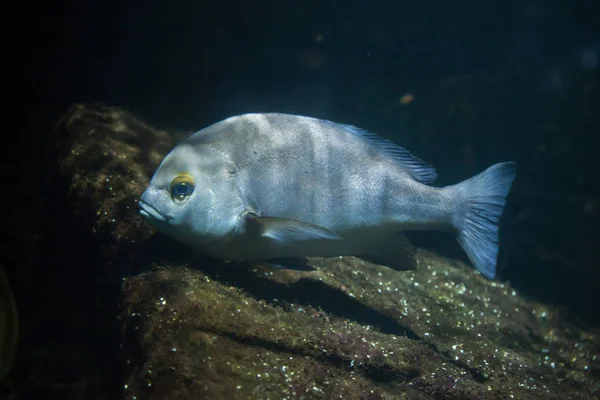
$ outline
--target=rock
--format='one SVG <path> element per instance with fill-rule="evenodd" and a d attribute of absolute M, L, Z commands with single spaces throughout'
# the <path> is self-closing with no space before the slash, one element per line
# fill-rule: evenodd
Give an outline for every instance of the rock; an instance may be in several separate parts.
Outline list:
<path fill-rule="evenodd" d="M 570 323 L 559 310 L 526 298 L 505 283 L 486 280 L 471 267 L 419 251 L 417 271 L 399 272 L 350 257 L 311 260 L 317 271 L 306 273 L 240 265 L 193 255 L 188 249 L 153 231 L 139 217 L 136 202 L 162 158 L 186 133 L 173 133 L 153 129 L 121 109 L 99 106 L 75 105 L 63 119 L 59 128 L 71 138 L 60 167 L 64 178 L 69 182 L 70 213 L 87 216 L 104 268 L 123 279 L 120 321 L 123 325 L 122 345 L 125 353 L 125 398 L 147 399 L 238 398 L 456 399 L 548 399 L 591 398 L 600 396 L 599 330 Z"/>
<path fill-rule="evenodd" d="M 59 130 L 72 139 L 60 164 L 64 174 L 70 182 L 69 197 L 75 210 L 79 212 L 79 206 L 84 207 L 80 212 L 92 212 L 96 214 L 94 231 L 104 233 L 109 239 L 108 250 L 118 251 L 119 247 L 147 239 L 152 231 L 138 217 L 137 199 L 147 184 L 150 177 L 164 156 L 185 134 L 172 133 L 153 129 L 122 110 L 97 106 L 74 105 L 59 123 Z"/>

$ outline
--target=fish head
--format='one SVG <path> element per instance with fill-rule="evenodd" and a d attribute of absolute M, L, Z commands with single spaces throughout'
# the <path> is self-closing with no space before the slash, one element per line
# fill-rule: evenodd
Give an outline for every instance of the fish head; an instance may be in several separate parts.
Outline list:
<path fill-rule="evenodd" d="M 234 181 L 227 171 L 227 157 L 219 152 L 209 151 L 204 147 L 193 146 L 184 143 L 175 147 L 165 158 L 155 172 L 139 201 L 140 214 L 148 223 L 159 231 L 190 246 L 204 248 L 221 241 L 236 230 L 242 210 L 240 197 Z"/>

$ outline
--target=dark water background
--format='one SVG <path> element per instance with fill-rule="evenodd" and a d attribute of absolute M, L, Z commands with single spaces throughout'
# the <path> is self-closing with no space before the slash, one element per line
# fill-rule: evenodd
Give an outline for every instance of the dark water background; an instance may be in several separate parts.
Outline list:
<path fill-rule="evenodd" d="M 440 186 L 460 181 L 499 161 L 516 160 L 520 168 L 503 217 L 499 280 L 507 280 L 531 297 L 565 307 L 572 316 L 600 326 L 600 308 L 600 223 L 600 93 L 600 4 L 597 0 L 559 1 L 388 1 L 384 2 L 309 0 L 301 1 L 275 0 L 260 2 L 211 2 L 105 1 L 57 2 L 43 5 L 25 4 L 6 37 L 15 53 L 8 63 L 24 66 L 15 76 L 24 76 L 17 98 L 28 112 L 20 122 L 18 151 L 8 150 L 9 175 L 5 188 L 19 187 L 18 197 L 12 195 L 4 225 L 5 260 L 17 260 L 28 252 L 29 239 L 19 233 L 36 224 L 33 210 L 44 192 L 43 180 L 53 124 L 74 102 L 98 102 L 123 107 L 157 127 L 193 131 L 231 115 L 253 111 L 273 111 L 303 114 L 353 124 L 391 138 L 437 167 Z M 466 259 L 458 245 L 447 236 L 430 233 L 414 235 L 415 243 L 451 257 Z M 413 101 L 403 105 L 403 95 L 413 95 Z M 12 84 L 13 76 L 6 74 L 6 85 Z"/>

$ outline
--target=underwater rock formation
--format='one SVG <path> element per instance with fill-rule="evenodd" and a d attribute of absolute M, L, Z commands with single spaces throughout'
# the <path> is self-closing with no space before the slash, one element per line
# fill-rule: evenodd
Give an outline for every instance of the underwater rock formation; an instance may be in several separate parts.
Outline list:
<path fill-rule="evenodd" d="M 600 331 L 569 323 L 558 310 L 525 298 L 507 284 L 485 279 L 468 266 L 419 251 L 417 271 L 399 272 L 351 257 L 310 260 L 318 270 L 311 272 L 288 271 L 223 262 L 192 254 L 188 249 L 157 233 L 140 219 L 136 202 L 162 158 L 186 133 L 173 133 L 152 128 L 121 109 L 93 105 L 75 105 L 65 116 L 57 129 L 70 140 L 61 163 L 62 175 L 70 184 L 68 196 L 71 212 L 90 222 L 103 266 L 116 275 L 123 276 L 121 309 L 118 323 L 122 324 L 125 373 L 123 391 L 126 399 L 229 399 L 334 398 L 357 399 L 584 399 L 600 397 Z"/>

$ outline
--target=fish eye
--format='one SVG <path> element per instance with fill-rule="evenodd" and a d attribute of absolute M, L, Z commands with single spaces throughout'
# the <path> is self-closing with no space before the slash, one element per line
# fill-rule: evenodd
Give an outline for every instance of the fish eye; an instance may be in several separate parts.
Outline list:
<path fill-rule="evenodd" d="M 170 193 L 173 200 L 177 203 L 181 204 L 185 202 L 190 196 L 193 193 L 195 186 L 193 178 L 189 175 L 185 174 L 180 174 L 174 178 L 171 182 L 170 187 Z"/>

